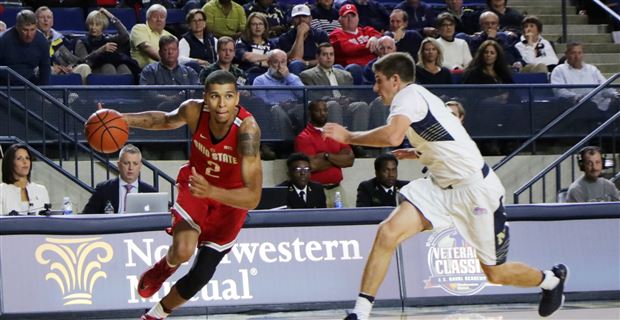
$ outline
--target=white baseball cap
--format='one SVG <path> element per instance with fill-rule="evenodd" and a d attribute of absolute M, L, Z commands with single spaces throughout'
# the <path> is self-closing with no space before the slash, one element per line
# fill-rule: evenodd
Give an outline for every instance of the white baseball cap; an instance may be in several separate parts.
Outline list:
<path fill-rule="evenodd" d="M 291 17 L 295 17 L 301 15 L 308 16 L 312 15 L 311 14 L 309 7 L 303 4 L 299 4 L 294 6 L 291 12 Z"/>

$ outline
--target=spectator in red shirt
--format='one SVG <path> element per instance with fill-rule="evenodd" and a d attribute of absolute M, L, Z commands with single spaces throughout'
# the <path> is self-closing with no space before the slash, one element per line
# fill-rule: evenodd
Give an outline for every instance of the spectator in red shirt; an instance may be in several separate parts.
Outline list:
<path fill-rule="evenodd" d="M 368 26 L 364 27 L 359 27 L 359 17 L 355 5 L 351 4 L 344 4 L 339 11 L 341 28 L 336 29 L 330 33 L 329 39 L 335 51 L 335 62 L 345 67 L 354 77 L 354 84 L 361 84 L 362 80 L 362 68 L 370 61 L 376 57 L 375 53 L 376 51 L 378 40 L 381 36 L 379 32 L 373 28 Z"/>
<path fill-rule="evenodd" d="M 347 205 L 345 191 L 339 184 L 343 179 L 342 168 L 351 167 L 354 161 L 354 155 L 349 145 L 340 143 L 330 138 L 326 138 L 322 137 L 322 128 L 327 121 L 327 103 L 323 100 L 315 100 L 309 103 L 309 108 L 310 120 L 306 127 L 295 139 L 294 147 L 296 152 L 301 152 L 307 155 L 310 159 L 311 175 L 310 180 L 320 183 L 323 185 L 327 200 L 328 207 L 332 207 L 334 202 L 334 196 L 336 192 L 340 192 L 345 203 L 345 208 Z"/>

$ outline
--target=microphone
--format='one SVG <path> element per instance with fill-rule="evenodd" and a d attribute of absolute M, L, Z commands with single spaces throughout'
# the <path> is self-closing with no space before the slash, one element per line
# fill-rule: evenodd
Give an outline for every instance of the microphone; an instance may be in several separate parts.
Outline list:
<path fill-rule="evenodd" d="M 44 210 L 39 211 L 38 214 L 38 215 L 42 215 L 49 216 L 51 215 L 51 211 L 50 210 L 52 206 L 51 203 L 45 203 L 44 206 Z"/>

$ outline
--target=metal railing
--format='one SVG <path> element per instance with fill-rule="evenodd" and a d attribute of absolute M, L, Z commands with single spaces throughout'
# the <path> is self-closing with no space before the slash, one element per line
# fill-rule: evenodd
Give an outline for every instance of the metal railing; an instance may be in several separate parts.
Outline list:
<path fill-rule="evenodd" d="M 0 66 L 0 72 L 6 75 L 7 87 L 0 87 L 0 112 L 6 112 L 7 118 L 4 122 L 4 126 L 13 139 L 18 139 L 31 146 L 32 149 L 40 149 L 37 153 L 41 159 L 55 168 L 71 179 L 80 181 L 79 185 L 90 192 L 94 192 L 96 166 L 101 166 L 108 178 L 113 174 L 118 174 L 118 167 L 109 161 L 109 156 L 96 153 L 85 141 L 83 134 L 83 125 L 87 119 L 59 101 L 47 92 L 36 86 L 8 67 Z M 143 159 L 144 166 L 152 172 L 154 188 L 159 189 L 160 179 L 169 184 L 171 200 L 175 197 L 175 180 L 163 172 L 150 162 Z M 81 170 L 80 165 L 86 159 L 89 164 L 89 170 Z M 70 158 L 73 164 L 73 169 L 69 170 L 65 164 Z M 23 93 L 23 100 L 16 98 L 16 93 Z M 79 173 L 89 171 L 89 176 L 83 177 Z"/>

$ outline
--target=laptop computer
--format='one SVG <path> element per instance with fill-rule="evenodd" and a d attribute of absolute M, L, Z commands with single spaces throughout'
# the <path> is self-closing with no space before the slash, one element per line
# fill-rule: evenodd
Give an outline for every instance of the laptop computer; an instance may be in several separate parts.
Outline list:
<path fill-rule="evenodd" d="M 125 213 L 152 213 L 168 212 L 169 208 L 168 207 L 169 200 L 170 198 L 167 192 L 160 192 L 156 193 L 130 193 L 127 195 L 126 202 Z"/>
<path fill-rule="evenodd" d="M 260 201 L 256 209 L 259 210 L 269 209 L 286 208 L 286 202 L 288 187 L 284 186 L 278 186 L 274 187 L 263 187 Z"/>

